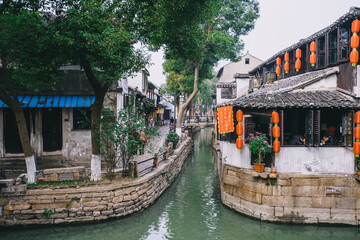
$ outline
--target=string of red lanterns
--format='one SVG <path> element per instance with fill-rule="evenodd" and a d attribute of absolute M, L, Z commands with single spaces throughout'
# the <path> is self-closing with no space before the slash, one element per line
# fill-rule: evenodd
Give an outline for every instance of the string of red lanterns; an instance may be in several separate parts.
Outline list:
<path fill-rule="evenodd" d="M 312 43 L 311 41 L 310 48 L 310 53 L 311 51 L 310 59 L 310 63 L 312 67 L 314 67 L 316 62 L 316 53 L 315 55 L 316 49 L 316 43 L 314 40 Z"/>
<path fill-rule="evenodd" d="M 295 63 L 295 67 L 296 71 L 299 71 L 301 67 L 301 59 L 300 61 L 301 55 L 301 49 L 298 48 L 296 51 L 296 59 L 297 59 Z"/>
<path fill-rule="evenodd" d="M 285 73 L 288 73 L 290 68 L 289 61 L 289 53 L 285 53 L 284 58 L 284 63 L 285 61 L 284 65 L 284 69 Z"/>
<path fill-rule="evenodd" d="M 275 125 L 272 130 L 273 130 L 273 137 L 276 139 L 273 142 L 273 151 L 275 152 L 275 156 L 276 154 L 277 156 L 280 151 L 280 141 L 278 140 L 280 137 L 280 127 L 278 126 L 279 120 L 279 114 L 276 112 L 272 112 L 272 121 Z"/>
<path fill-rule="evenodd" d="M 242 123 L 243 119 L 243 112 L 240 110 L 239 109 L 236 113 L 236 119 L 238 123 L 236 127 L 236 132 L 238 136 L 238 138 L 236 140 L 236 146 L 239 151 L 243 148 L 243 141 L 242 137 L 243 133 L 243 127 Z"/>
<path fill-rule="evenodd" d="M 281 70 L 280 66 L 281 64 L 281 60 L 279 56 L 276 60 L 276 66 L 277 64 L 276 71 L 277 76 L 279 76 L 281 74 Z"/>
<path fill-rule="evenodd" d="M 354 136 L 355 140 L 354 145 L 354 155 L 355 153 L 356 157 L 359 157 L 360 151 L 360 113 L 359 111 L 355 113 L 354 122 L 355 120 L 356 127 L 354 129 Z"/>
<path fill-rule="evenodd" d="M 358 62 L 359 58 L 359 54 L 357 50 L 357 49 L 359 46 L 359 36 L 356 34 L 359 32 L 360 28 L 360 21 L 357 19 L 355 19 L 352 23 L 351 30 L 353 34 L 353 35 L 351 38 L 351 44 L 352 51 L 350 54 L 350 61 L 354 67 L 355 67 Z"/>

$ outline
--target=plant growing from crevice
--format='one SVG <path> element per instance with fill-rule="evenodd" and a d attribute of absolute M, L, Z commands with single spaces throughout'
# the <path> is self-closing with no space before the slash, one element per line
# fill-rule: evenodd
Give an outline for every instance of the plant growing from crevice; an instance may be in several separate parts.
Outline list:
<path fill-rule="evenodd" d="M 44 210 L 41 215 L 42 217 L 46 217 L 48 220 L 53 212 L 51 209 L 48 209 L 44 208 Z"/>

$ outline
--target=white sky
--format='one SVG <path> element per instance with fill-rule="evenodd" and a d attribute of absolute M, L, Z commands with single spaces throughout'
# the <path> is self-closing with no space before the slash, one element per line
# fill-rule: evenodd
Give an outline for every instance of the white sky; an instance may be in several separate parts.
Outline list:
<path fill-rule="evenodd" d="M 256 22 L 255 27 L 248 35 L 242 38 L 245 44 L 242 54 L 245 54 L 247 50 L 254 56 L 264 61 L 283 49 L 290 46 L 295 43 L 330 25 L 337 19 L 349 11 L 352 6 L 360 7 L 360 0 L 259 0 L 260 6 L 260 16 Z M 154 64 L 149 69 L 151 81 L 158 85 L 165 82 L 165 77 L 162 70 L 163 56 L 163 52 L 152 53 L 152 61 Z M 222 60 L 215 69 L 217 70 L 228 62 Z"/>

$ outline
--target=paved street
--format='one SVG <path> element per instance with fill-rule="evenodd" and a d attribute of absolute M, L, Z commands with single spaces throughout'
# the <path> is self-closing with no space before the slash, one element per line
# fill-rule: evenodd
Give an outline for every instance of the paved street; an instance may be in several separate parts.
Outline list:
<path fill-rule="evenodd" d="M 162 148 L 165 141 L 166 137 L 169 132 L 169 126 L 170 125 L 166 124 L 159 128 L 159 136 L 149 140 L 145 147 L 145 153 L 142 155 L 136 155 L 133 160 L 139 162 L 149 158 L 153 157 L 155 153 L 159 152 L 160 148 Z M 139 172 L 141 172 L 141 170 L 146 168 L 152 166 L 153 162 L 152 160 L 141 164 L 139 164 Z"/>

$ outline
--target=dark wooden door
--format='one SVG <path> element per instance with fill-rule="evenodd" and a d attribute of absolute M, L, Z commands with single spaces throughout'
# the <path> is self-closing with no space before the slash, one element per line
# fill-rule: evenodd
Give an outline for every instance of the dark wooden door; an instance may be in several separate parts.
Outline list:
<path fill-rule="evenodd" d="M 5 152 L 8 153 L 23 153 L 23 151 L 19 135 L 19 133 L 14 113 L 8 108 L 4 108 L 4 130 Z M 24 113 L 28 130 L 28 133 L 30 133 L 29 128 L 29 123 L 30 113 L 28 109 L 24 109 Z"/>
<path fill-rule="evenodd" d="M 43 151 L 54 151 L 61 150 L 62 148 L 62 112 L 60 108 L 50 108 L 48 109 L 43 109 L 42 114 L 42 123 L 43 145 Z"/>

